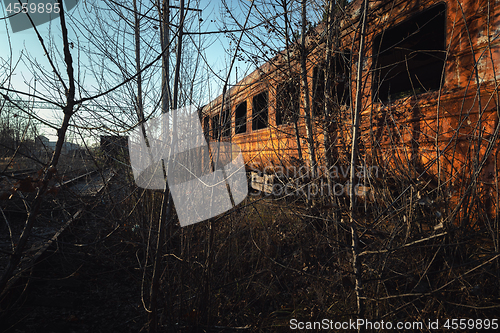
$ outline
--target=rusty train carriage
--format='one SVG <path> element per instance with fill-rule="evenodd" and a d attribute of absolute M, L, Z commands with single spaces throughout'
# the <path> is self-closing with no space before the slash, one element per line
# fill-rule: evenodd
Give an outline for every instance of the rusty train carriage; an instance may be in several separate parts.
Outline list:
<path fill-rule="evenodd" d="M 500 69 L 496 68 L 500 55 L 499 41 L 500 29 L 500 1 L 489 0 L 473 1 L 462 0 L 430 1 L 415 0 L 407 1 L 369 1 L 366 44 L 364 52 L 362 90 L 361 149 L 363 164 L 403 173 L 408 177 L 418 179 L 425 175 L 446 186 L 450 192 L 461 193 L 467 190 L 463 182 L 474 183 L 474 175 L 477 170 L 479 186 L 485 196 L 496 187 L 498 148 L 496 143 L 499 121 L 497 87 L 500 82 Z M 231 140 L 241 147 L 247 165 L 253 169 L 273 165 L 288 166 L 298 161 L 298 143 L 300 143 L 304 161 L 308 160 L 303 104 L 304 95 L 297 76 L 300 72 L 298 47 L 284 51 L 245 78 L 228 92 L 225 109 L 221 108 L 222 95 L 205 107 L 202 112 L 205 129 L 216 139 L 222 134 L 222 140 Z M 322 98 L 324 88 L 325 30 L 323 22 L 307 34 L 306 41 L 308 56 L 308 82 L 315 126 L 314 134 L 319 164 L 324 163 L 323 133 L 329 134 L 332 145 L 327 151 L 338 163 L 347 163 L 352 129 L 352 112 L 356 86 L 355 74 L 359 43 L 359 23 L 362 0 L 350 4 L 338 26 L 331 74 L 335 89 L 332 94 L 336 101 L 331 119 L 322 119 Z M 223 116 L 222 129 L 216 125 Z"/>

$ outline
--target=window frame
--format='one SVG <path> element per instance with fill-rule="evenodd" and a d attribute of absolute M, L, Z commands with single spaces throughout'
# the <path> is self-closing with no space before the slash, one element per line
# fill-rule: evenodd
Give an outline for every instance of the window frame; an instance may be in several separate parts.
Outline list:
<path fill-rule="evenodd" d="M 432 6 L 426 8 L 397 24 L 393 25 L 376 35 L 373 39 L 372 49 L 374 66 L 372 81 L 372 101 L 376 103 L 389 103 L 407 97 L 420 95 L 429 92 L 439 90 L 444 83 L 443 71 L 445 70 L 445 64 L 447 17 L 448 9 L 446 3 L 440 2 Z M 413 49 L 404 47 L 405 45 L 418 46 L 424 39 L 429 47 Z M 439 76 L 422 79 L 425 75 L 432 73 Z M 439 36 L 436 32 L 440 29 L 435 29 L 436 25 L 442 29 Z M 402 36 L 405 34 L 409 36 L 398 39 L 393 36 Z M 396 92 L 391 92 L 391 86 L 397 87 Z M 397 59 L 403 57 L 397 53 L 404 55 L 405 61 Z M 387 78 L 391 71 L 395 72 L 391 77 Z M 407 54 L 411 55 L 410 61 L 406 58 Z M 426 67 L 426 71 L 419 71 L 419 69 Z M 434 36 L 433 40 L 424 36 Z M 423 37 L 418 33 L 423 30 Z M 397 60 L 390 62 L 391 57 Z M 431 65 L 435 70 L 427 68 Z M 425 24 L 418 24 L 425 20 Z M 419 66 L 419 61 L 424 64 Z M 408 71 L 411 76 L 408 78 Z M 442 44 L 437 48 L 437 44 Z"/>
<path fill-rule="evenodd" d="M 235 135 L 243 134 L 247 133 L 247 126 L 248 110 L 247 101 L 245 100 L 238 104 L 236 108 L 235 109 Z M 238 116 L 238 112 L 243 105 L 244 105 L 244 116 Z M 240 129 L 244 128 L 244 130 Z"/>
<path fill-rule="evenodd" d="M 351 63 L 351 55 L 348 49 L 333 55 L 331 59 L 330 72 L 332 76 L 330 83 L 331 96 L 333 105 L 350 107 L 351 103 L 351 93 L 350 80 L 352 72 Z M 326 64 L 324 62 L 313 67 L 312 98 L 312 108 L 314 116 L 323 116 L 325 104 L 324 96 L 325 90 L 325 83 L 324 85 Z M 343 70 L 334 72 L 334 70 L 339 67 Z M 321 84 L 318 83 L 318 78 L 321 80 Z M 341 89 L 337 89 L 339 85 Z M 319 86 L 321 89 L 317 90 Z"/>
<path fill-rule="evenodd" d="M 300 82 L 300 78 L 299 74 L 295 74 L 284 80 L 279 82 L 276 88 L 275 101 L 275 118 L 276 126 L 285 126 L 293 123 L 297 121 L 299 117 L 300 113 L 300 103 L 301 93 Z M 281 92 L 285 91 L 285 95 L 289 94 L 294 96 L 292 103 L 292 111 L 288 107 L 289 105 L 286 106 L 280 105 L 281 101 L 285 101 L 292 100 L 285 97 L 281 96 Z M 295 89 L 289 89 L 290 85 L 295 86 Z M 282 110 L 285 109 L 285 112 Z"/>
<path fill-rule="evenodd" d="M 267 89 L 255 94 L 252 98 L 252 131 L 255 131 L 267 128 L 269 127 L 269 93 Z M 261 110 L 256 110 L 256 99 L 260 96 L 265 96 L 265 106 L 259 109 Z M 265 111 L 265 117 L 260 116 Z M 262 119 L 261 123 L 258 119 Z"/>

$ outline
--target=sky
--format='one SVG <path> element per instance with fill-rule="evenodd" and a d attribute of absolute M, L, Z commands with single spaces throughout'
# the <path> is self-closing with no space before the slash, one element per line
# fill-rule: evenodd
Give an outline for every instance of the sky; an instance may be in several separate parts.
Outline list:
<path fill-rule="evenodd" d="M 0 43 L 0 82 L 4 87 L 9 86 L 15 89 L 28 93 L 32 92 L 29 87 L 36 86 L 40 93 L 61 100 L 63 96 L 54 95 L 55 89 L 48 86 L 43 87 L 35 80 L 42 70 L 46 70 L 50 73 L 50 66 L 33 28 L 13 33 L 5 11 L 7 1 L 3 0 L 0 12 Z M 229 63 L 234 51 L 234 45 L 240 33 L 234 32 L 231 39 L 225 34 L 214 34 L 202 35 L 203 41 L 203 60 L 197 65 L 205 69 L 198 71 L 201 82 L 208 81 L 203 85 L 205 99 L 205 103 L 221 94 L 221 80 L 215 79 L 216 75 L 224 79 L 228 73 Z M 233 29 L 238 27 L 228 17 L 219 1 L 200 0 L 198 8 L 203 11 L 189 11 L 189 16 L 194 23 L 186 30 L 193 32 L 204 32 L 217 31 L 222 28 Z M 87 5 L 87 0 L 80 0 L 76 6 L 67 13 L 67 22 L 70 41 L 75 43 L 76 47 L 70 50 L 74 61 L 83 64 L 90 64 L 84 52 L 77 52 L 85 48 L 83 40 L 94 37 L 84 36 L 86 32 L 82 28 L 81 22 L 86 19 L 92 19 L 92 12 Z M 38 25 L 38 29 L 45 42 L 49 52 L 61 50 L 62 46 L 59 18 L 50 22 Z M 246 59 L 241 59 L 236 61 L 230 76 L 229 84 L 234 84 L 255 69 L 258 64 L 252 63 Z M 252 2 L 243 0 L 226 0 L 231 12 L 239 23 L 243 25 L 247 12 L 246 10 Z M 79 79 L 85 89 L 91 93 L 98 84 L 96 77 L 89 74 L 89 70 L 81 70 Z M 38 109 L 37 116 L 53 123 L 59 123 L 62 118 L 62 112 L 58 110 Z M 56 131 L 47 126 L 42 126 L 41 132 L 51 140 L 56 140 Z M 10 83 L 6 81 L 6 77 L 3 73 L 7 65 L 15 67 Z M 27 54 L 41 64 L 42 68 L 33 68 L 33 64 L 28 61 Z M 253 6 L 254 22 L 258 22 L 260 10 Z M 118 27 L 124 24 L 124 20 L 117 19 L 112 23 Z M 171 7 L 178 5 L 178 1 L 170 0 Z M 213 73 L 207 72 L 207 63 Z M 171 13 L 176 14 L 177 9 L 173 8 Z M 193 57 L 196 52 L 185 55 Z M 52 35 L 53 44 L 48 43 Z M 65 78 L 64 67 L 60 67 Z M 156 17 L 156 12 L 150 15 Z M 194 40 L 199 36 L 193 35 Z M 105 7 L 98 9 L 105 11 Z M 151 30 L 156 28 L 152 25 Z M 146 42 L 155 42 L 151 40 Z"/>

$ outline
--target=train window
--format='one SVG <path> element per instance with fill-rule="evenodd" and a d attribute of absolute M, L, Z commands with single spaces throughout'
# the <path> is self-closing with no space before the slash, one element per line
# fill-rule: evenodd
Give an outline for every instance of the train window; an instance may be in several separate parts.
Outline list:
<path fill-rule="evenodd" d="M 376 57 L 374 77 L 372 88 L 373 92 L 373 100 L 384 102 L 439 89 L 441 82 L 441 75 L 443 70 L 445 55 L 445 20 L 446 5 L 439 4 L 416 15 L 410 19 L 387 30 L 377 36 L 374 40 L 373 53 Z"/>
<path fill-rule="evenodd" d="M 221 133 L 222 137 L 229 137 L 231 134 L 231 117 L 230 108 L 228 107 L 224 109 L 222 113 L 222 118 Z"/>
<path fill-rule="evenodd" d="M 238 105 L 235 111 L 235 134 L 239 134 L 246 133 L 247 129 L 246 123 L 247 121 L 247 102 L 245 101 Z"/>
<path fill-rule="evenodd" d="M 279 84 L 277 88 L 276 97 L 276 125 L 280 125 L 295 122 L 298 117 L 300 110 L 300 83 L 299 76 L 293 76 L 293 77 L 284 82 Z"/>
<path fill-rule="evenodd" d="M 336 105 L 350 105 L 350 91 L 349 80 L 351 73 L 350 69 L 351 63 L 350 53 L 346 51 L 342 53 L 336 54 L 332 66 L 332 73 L 334 73 L 334 77 L 332 79 L 332 93 L 333 103 Z"/>
<path fill-rule="evenodd" d="M 350 105 L 350 92 L 349 88 L 350 66 L 350 56 L 348 52 L 344 52 L 335 55 L 332 59 L 330 67 L 331 79 L 331 87 L 332 109 L 341 105 Z M 313 115 L 324 115 L 325 81 L 325 64 L 321 64 L 313 69 L 313 90 L 312 94 L 313 98 Z"/>
<path fill-rule="evenodd" d="M 256 130 L 266 128 L 268 125 L 268 95 L 267 91 L 265 91 L 253 97 L 252 106 L 252 130 Z"/>
<path fill-rule="evenodd" d="M 312 90 L 313 101 L 312 105 L 313 109 L 313 115 L 316 116 L 322 115 L 324 110 L 325 90 L 325 75 L 324 64 L 320 66 L 315 66 L 313 70 L 313 92 Z"/>
<path fill-rule="evenodd" d="M 220 128 L 219 115 L 216 115 L 212 117 L 212 138 L 216 140 L 219 139 L 220 133 Z"/>
<path fill-rule="evenodd" d="M 208 116 L 207 116 L 203 118 L 203 130 L 206 137 L 210 136 L 209 135 L 209 131 L 210 129 L 209 124 L 209 120 L 210 120 Z"/>

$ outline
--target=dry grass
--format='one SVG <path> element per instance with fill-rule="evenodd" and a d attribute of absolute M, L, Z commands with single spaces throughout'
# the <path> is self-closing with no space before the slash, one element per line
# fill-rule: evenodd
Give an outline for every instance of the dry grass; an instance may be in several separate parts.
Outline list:
<path fill-rule="evenodd" d="M 202 326 L 250 327 L 252 331 L 289 331 L 289 319 L 296 318 L 305 321 L 327 319 L 338 321 L 356 318 L 356 300 L 352 270 L 349 232 L 346 224 L 347 214 L 343 211 L 333 214 L 334 208 L 317 206 L 311 207 L 291 199 L 280 199 L 249 196 L 241 206 L 225 216 L 182 229 L 175 228 L 166 256 L 162 292 L 171 296 L 165 296 L 165 323 L 174 321 L 192 329 Z M 493 316 L 498 305 L 498 264 L 485 229 L 463 230 L 453 227 L 435 231 L 424 223 L 430 225 L 436 222 L 434 211 L 418 204 L 408 207 L 403 199 L 395 209 L 412 211 L 415 220 L 410 223 L 398 213 L 391 214 L 380 223 L 372 226 L 368 218 L 359 219 L 362 230 L 360 239 L 363 255 L 363 291 L 367 308 L 367 318 L 372 320 L 407 321 L 454 318 L 485 318 Z M 418 220 L 422 227 L 413 224 Z M 378 208 L 368 206 L 373 212 Z"/>

